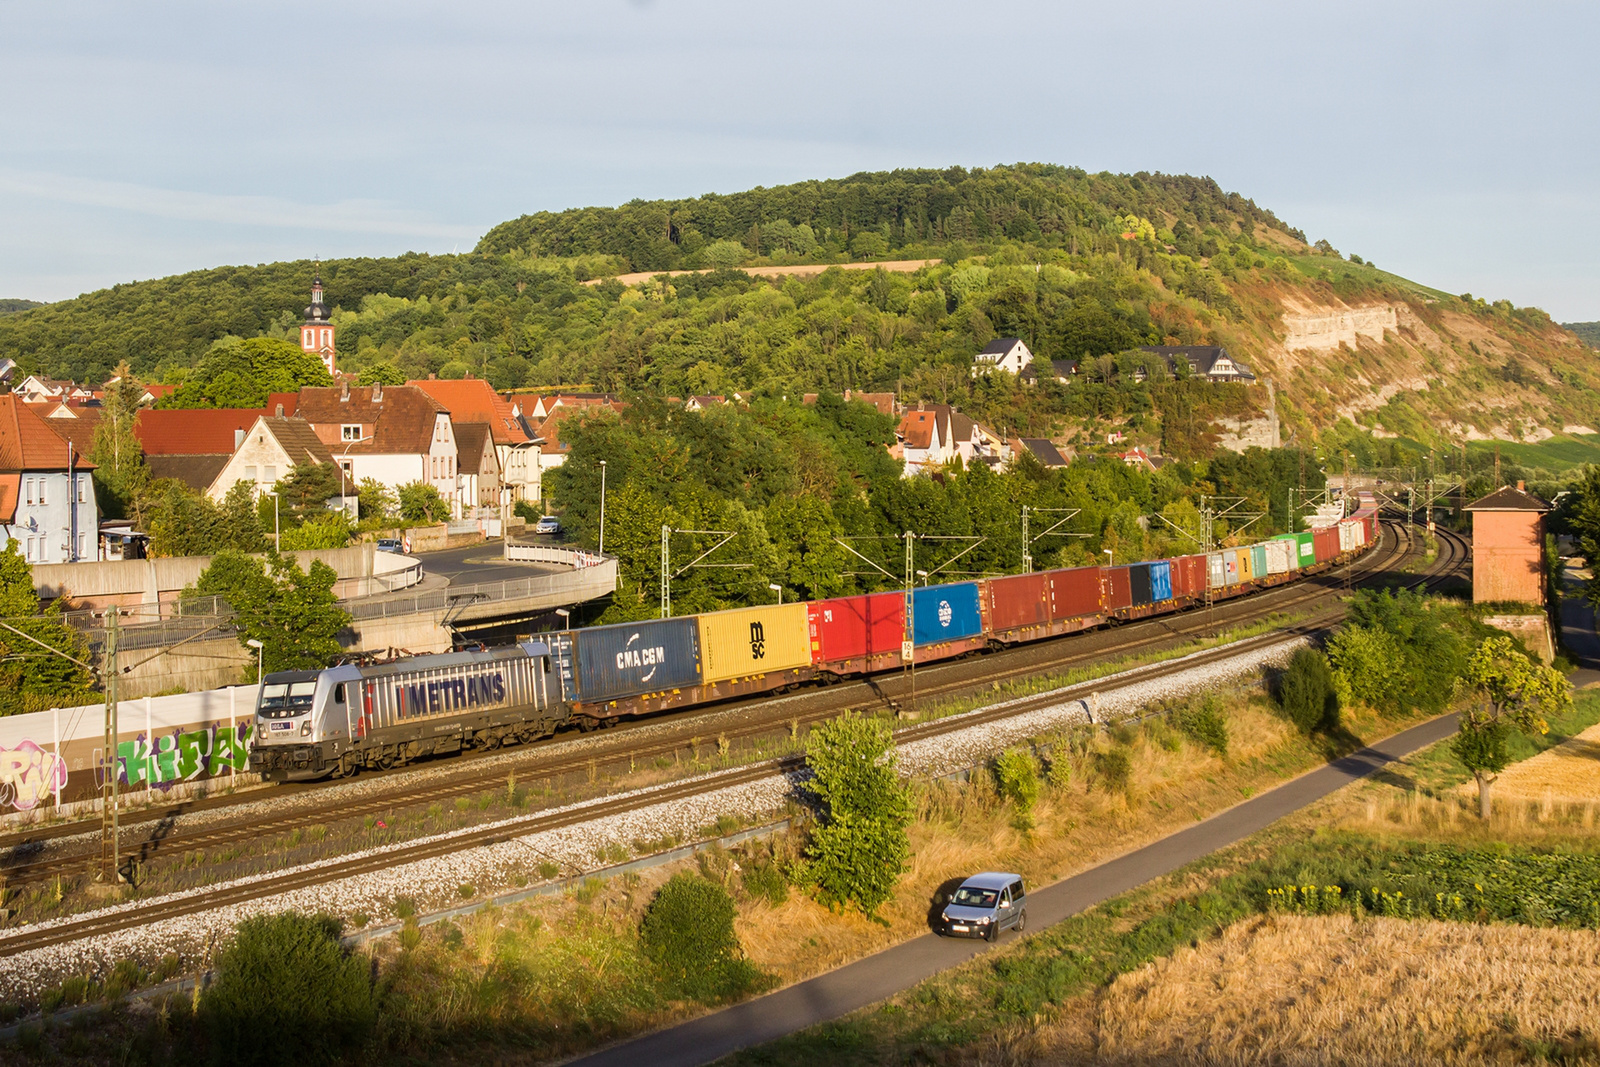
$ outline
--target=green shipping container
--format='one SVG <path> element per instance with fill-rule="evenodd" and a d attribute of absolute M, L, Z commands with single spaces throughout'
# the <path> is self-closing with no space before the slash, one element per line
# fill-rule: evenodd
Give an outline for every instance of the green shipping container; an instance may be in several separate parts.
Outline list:
<path fill-rule="evenodd" d="M 1259 544 L 1250 546 L 1252 575 L 1258 578 L 1265 578 L 1269 573 L 1265 547 Z"/>

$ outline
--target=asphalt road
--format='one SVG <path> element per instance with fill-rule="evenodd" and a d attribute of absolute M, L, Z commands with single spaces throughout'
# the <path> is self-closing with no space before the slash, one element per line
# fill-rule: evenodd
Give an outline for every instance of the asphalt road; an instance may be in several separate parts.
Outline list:
<path fill-rule="evenodd" d="M 469 585 L 474 583 L 512 580 L 550 572 L 553 568 L 541 564 L 505 562 L 502 558 L 502 544 L 498 539 L 465 547 L 415 554 L 422 562 L 425 574 L 435 574 L 448 578 L 452 585 Z M 556 538 L 537 538 L 553 545 L 560 543 Z"/>
<path fill-rule="evenodd" d="M 769 1041 L 873 1004 L 990 949 L 986 942 L 945 939 L 930 933 L 785 989 L 603 1050 L 573 1062 L 588 1067 L 689 1067 L 709 1063 L 740 1049 Z M 1053 924 L 1242 839 L 1394 761 L 1454 733 L 1456 717 L 1452 714 L 1427 722 L 1308 773 L 1180 832 L 1028 895 L 1028 920 L 1034 930 Z"/>

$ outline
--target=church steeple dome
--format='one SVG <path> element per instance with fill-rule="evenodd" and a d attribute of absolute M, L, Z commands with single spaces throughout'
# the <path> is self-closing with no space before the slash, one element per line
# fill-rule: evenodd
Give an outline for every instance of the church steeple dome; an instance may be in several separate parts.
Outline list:
<path fill-rule="evenodd" d="M 322 283 L 319 270 L 314 276 L 311 293 L 311 302 L 304 310 L 304 321 L 301 327 L 301 346 L 304 351 L 315 354 L 321 359 L 330 375 L 335 375 L 335 328 L 331 321 L 331 311 L 325 303 Z"/>

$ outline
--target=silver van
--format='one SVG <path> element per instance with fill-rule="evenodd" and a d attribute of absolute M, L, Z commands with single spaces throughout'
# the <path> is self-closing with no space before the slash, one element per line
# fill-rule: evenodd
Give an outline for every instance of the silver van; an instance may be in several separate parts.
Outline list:
<path fill-rule="evenodd" d="M 946 936 L 981 937 L 994 942 L 1004 929 L 1011 928 L 1022 931 L 1026 924 L 1026 906 L 1024 885 L 1020 875 L 1001 872 L 984 872 L 967 878 L 955 891 L 941 912 L 938 933 Z"/>

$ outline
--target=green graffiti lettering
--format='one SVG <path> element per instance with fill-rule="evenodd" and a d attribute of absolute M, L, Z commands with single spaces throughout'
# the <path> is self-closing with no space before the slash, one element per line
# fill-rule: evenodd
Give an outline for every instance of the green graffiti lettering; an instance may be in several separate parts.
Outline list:
<path fill-rule="evenodd" d="M 169 782 L 178 778 L 177 765 L 178 754 L 177 747 L 178 738 L 169 736 L 160 740 L 160 746 L 154 751 L 154 782 Z"/>
<path fill-rule="evenodd" d="M 177 740 L 177 753 L 176 770 L 178 777 L 187 780 L 196 777 L 207 769 L 207 760 L 212 748 L 213 731 L 208 729 L 180 735 Z"/>

